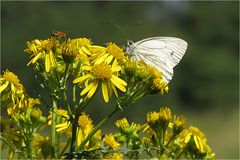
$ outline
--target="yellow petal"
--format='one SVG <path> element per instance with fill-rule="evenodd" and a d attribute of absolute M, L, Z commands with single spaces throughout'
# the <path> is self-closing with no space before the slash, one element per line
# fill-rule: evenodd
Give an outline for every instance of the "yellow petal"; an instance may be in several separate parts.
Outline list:
<path fill-rule="evenodd" d="M 46 72 L 49 72 L 50 70 L 50 61 L 49 54 L 45 54 L 45 68 Z"/>
<path fill-rule="evenodd" d="M 91 55 L 91 52 L 84 46 L 80 47 L 82 48 L 83 52 L 87 53 L 85 54 Z"/>
<path fill-rule="evenodd" d="M 8 85 L 10 83 L 6 81 L 1 87 L 0 85 L 0 94 Z"/>
<path fill-rule="evenodd" d="M 115 66 L 117 67 L 112 67 L 112 72 L 117 72 L 121 70 L 122 69 L 121 66 Z"/>
<path fill-rule="evenodd" d="M 101 64 L 108 56 L 108 54 L 105 54 L 101 56 L 97 58 L 97 60 L 93 63 L 96 64 Z"/>
<path fill-rule="evenodd" d="M 111 86 L 116 96 L 117 98 L 118 96 L 118 94 L 115 86 L 111 83 Z"/>
<path fill-rule="evenodd" d="M 96 49 L 100 49 L 104 50 L 105 48 L 105 47 L 94 45 L 92 45 L 91 48 Z"/>
<path fill-rule="evenodd" d="M 194 140 L 195 143 L 197 148 L 200 150 L 199 142 L 198 141 L 197 136 L 193 136 Z"/>
<path fill-rule="evenodd" d="M 199 137 L 197 137 L 199 144 L 199 149 L 202 154 L 204 151 L 203 143 L 201 138 Z"/>
<path fill-rule="evenodd" d="M 113 62 L 112 67 L 114 68 L 118 66 L 119 66 L 117 61 L 116 58 Z"/>
<path fill-rule="evenodd" d="M 189 139 L 190 141 L 191 135 L 192 134 L 187 134 L 187 136 L 185 138 L 184 143 L 188 143 Z"/>
<path fill-rule="evenodd" d="M 124 86 L 120 83 L 117 81 L 115 80 L 117 79 L 111 78 L 111 82 L 118 88 L 122 91 L 125 92 L 126 92 L 126 90 L 125 86 Z"/>
<path fill-rule="evenodd" d="M 87 96 L 89 98 L 91 98 L 95 92 L 98 86 L 98 83 L 94 83 L 94 85 L 88 93 Z"/>
<path fill-rule="evenodd" d="M 30 62 L 34 64 L 42 55 L 42 52 L 38 53 L 29 63 L 30 63 Z M 28 64 L 27 63 L 27 65 L 28 65 Z"/>
<path fill-rule="evenodd" d="M 56 67 L 57 66 L 54 54 L 53 53 L 51 49 L 49 54 L 50 54 L 49 58 L 50 56 L 50 62 L 52 66 Z"/>
<path fill-rule="evenodd" d="M 58 124 L 56 126 L 56 131 L 59 132 L 67 128 L 68 128 L 69 124 L 68 126 L 68 122 L 64 122 L 66 123 Z"/>
<path fill-rule="evenodd" d="M 81 69 L 84 70 L 91 70 L 91 66 L 82 66 Z"/>
<path fill-rule="evenodd" d="M 82 76 L 75 79 L 74 79 L 73 83 L 78 83 L 84 81 L 92 75 L 88 74 L 83 76 Z"/>
<path fill-rule="evenodd" d="M 115 81 L 116 81 L 121 84 L 125 86 L 127 86 L 127 83 L 123 80 L 114 75 L 112 75 L 112 77 L 114 80 Z"/>
<path fill-rule="evenodd" d="M 80 94 L 81 96 L 85 94 L 89 91 L 94 87 L 94 83 L 90 83 L 85 89 L 84 88 Z"/>
<path fill-rule="evenodd" d="M 110 55 L 106 58 L 105 62 L 108 64 L 112 61 L 113 57 L 114 56 Z"/>
<path fill-rule="evenodd" d="M 105 82 L 103 82 L 102 85 L 102 94 L 105 102 L 107 103 L 109 100 L 108 92 L 107 87 Z"/>

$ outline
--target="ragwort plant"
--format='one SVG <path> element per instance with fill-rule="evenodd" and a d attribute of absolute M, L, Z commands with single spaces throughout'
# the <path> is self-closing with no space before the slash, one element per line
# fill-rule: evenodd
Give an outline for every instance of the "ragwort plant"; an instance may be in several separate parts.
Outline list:
<path fill-rule="evenodd" d="M 51 100 L 51 104 L 49 108 L 49 115 L 45 117 L 39 107 L 40 100 L 29 96 L 17 76 L 9 70 L 4 71 L 0 78 L 1 108 L 2 112 L 6 112 L 6 116 L 1 116 L 1 133 L 2 149 L 7 151 L 8 159 L 122 159 L 138 159 L 142 158 L 161 159 L 180 159 L 184 158 L 197 159 L 212 159 L 215 155 L 207 144 L 205 135 L 197 128 L 193 126 L 185 128 L 186 118 L 182 116 L 173 115 L 169 107 L 163 107 L 158 111 L 152 111 L 146 114 L 146 123 L 142 124 L 128 122 L 126 118 L 119 119 L 115 123 L 117 130 L 116 132 L 103 135 L 101 131 L 103 124 L 120 111 L 124 111 L 127 107 L 144 96 L 155 94 L 163 94 L 168 92 L 168 84 L 162 79 L 162 73 L 152 66 L 148 65 L 143 61 L 135 61 L 127 58 L 123 49 L 111 41 L 104 46 L 95 45 L 90 39 L 84 38 L 78 38 L 74 39 L 66 38 L 66 34 L 57 34 L 63 32 L 55 32 L 49 39 L 41 40 L 37 39 L 27 42 L 27 48 L 24 52 L 28 53 L 31 59 L 27 65 L 32 65 L 34 69 L 34 76 L 40 85 L 49 95 Z M 94 123 L 87 112 L 87 107 L 90 107 L 89 102 L 93 100 L 97 90 L 101 90 L 103 100 L 108 103 L 111 97 L 116 97 L 115 105 L 110 113 L 102 118 L 98 123 Z M 44 131 L 50 129 L 51 131 L 49 135 L 42 135 Z M 62 102 L 64 103 L 64 107 L 59 107 Z"/>

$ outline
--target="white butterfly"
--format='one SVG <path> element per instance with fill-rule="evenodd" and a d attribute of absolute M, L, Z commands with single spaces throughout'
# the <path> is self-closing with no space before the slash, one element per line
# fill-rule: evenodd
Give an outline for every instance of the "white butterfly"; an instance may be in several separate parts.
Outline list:
<path fill-rule="evenodd" d="M 188 43 L 183 40 L 179 38 L 169 37 L 150 37 L 152 38 L 147 38 L 142 40 L 135 43 L 131 42 L 130 43 L 126 49 L 126 53 L 129 58 L 135 60 L 142 60 L 147 64 L 154 66 L 157 70 L 163 73 L 163 78 L 167 83 L 172 79 L 173 75 L 173 69 L 180 61 L 185 53 Z"/>

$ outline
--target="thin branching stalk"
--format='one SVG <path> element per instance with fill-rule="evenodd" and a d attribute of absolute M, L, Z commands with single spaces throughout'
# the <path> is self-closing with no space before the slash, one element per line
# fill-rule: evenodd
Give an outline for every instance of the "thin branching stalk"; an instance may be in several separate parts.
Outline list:
<path fill-rule="evenodd" d="M 54 160 L 55 156 L 56 142 L 56 115 L 57 103 L 55 99 L 51 100 L 53 101 L 52 110 L 52 119 L 51 134 L 51 142 L 53 151 L 52 153 L 52 157 Z"/>

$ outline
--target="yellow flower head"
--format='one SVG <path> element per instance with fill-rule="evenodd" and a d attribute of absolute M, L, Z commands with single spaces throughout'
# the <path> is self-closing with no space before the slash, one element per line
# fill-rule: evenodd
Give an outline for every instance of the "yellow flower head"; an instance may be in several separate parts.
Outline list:
<path fill-rule="evenodd" d="M 179 134 L 183 129 L 186 122 L 186 118 L 183 116 L 178 116 L 174 115 L 173 130 L 174 133 Z"/>
<path fill-rule="evenodd" d="M 189 129 L 183 130 L 180 134 L 180 141 L 185 145 L 187 145 L 191 147 L 196 148 L 200 153 L 204 153 L 210 148 L 205 148 L 207 147 L 205 135 L 197 128 L 192 126 L 190 126 Z"/>
<path fill-rule="evenodd" d="M 115 124 L 116 126 L 122 130 L 127 127 L 129 126 L 129 124 L 126 118 L 122 118 L 122 119 L 116 121 Z"/>
<path fill-rule="evenodd" d="M 30 98 L 25 91 L 24 87 L 23 86 L 20 82 L 17 76 L 13 73 L 7 70 L 6 70 L 2 76 L 1 74 L 0 81 L 0 85 L 1 100 L 5 103 L 2 103 L 6 105 L 8 115 L 12 116 L 13 115 L 21 112 L 25 112 L 27 108 L 31 108 L 35 105 L 40 103 L 41 102 L 37 99 Z"/>
<path fill-rule="evenodd" d="M 78 50 L 77 46 L 72 42 L 74 41 L 69 39 L 64 43 L 62 45 L 62 56 L 65 63 L 71 63 L 75 58 L 78 54 Z"/>
<path fill-rule="evenodd" d="M 77 139 L 77 146 L 81 146 L 80 145 L 85 138 L 90 134 L 94 127 L 92 123 L 93 123 L 91 119 L 88 114 L 82 113 L 83 114 L 79 117 L 78 122 Z M 99 148 L 101 143 L 101 130 L 98 130 L 86 144 L 85 143 L 84 150 L 88 150 L 95 149 Z"/>
<path fill-rule="evenodd" d="M 104 137 L 104 141 L 103 141 L 105 145 L 114 150 L 116 150 L 120 148 L 120 144 L 116 141 L 113 134 L 111 133 L 109 134 Z"/>
<path fill-rule="evenodd" d="M 107 43 L 107 46 L 104 52 L 102 49 L 102 52 L 95 53 L 94 57 L 95 57 L 94 63 L 96 64 L 105 63 L 107 64 L 118 63 L 122 64 L 126 61 L 126 57 L 124 51 L 123 53 L 123 49 L 119 48 L 115 43 L 109 42 L 111 43 Z"/>
<path fill-rule="evenodd" d="M 160 77 L 156 77 L 158 78 L 154 78 L 152 82 L 153 86 L 154 86 L 154 90 L 156 90 L 160 92 L 162 94 L 164 94 L 166 92 L 167 93 L 169 89 L 168 84 Z"/>
<path fill-rule="evenodd" d="M 74 80 L 73 83 L 85 84 L 85 87 L 80 94 L 82 96 L 86 94 L 88 98 L 91 98 L 96 91 L 99 85 L 100 84 L 102 88 L 102 94 L 105 101 L 105 102 L 109 102 L 109 98 L 112 94 L 112 91 L 114 91 L 115 95 L 118 96 L 117 93 L 116 87 L 122 91 L 125 92 L 126 90 L 125 86 L 128 84 L 125 81 L 121 79 L 117 76 L 121 68 L 117 63 L 112 63 L 114 64 L 110 65 L 104 63 L 102 64 L 94 64 L 90 66 L 83 66 L 81 69 L 84 71 L 85 75 L 79 77 Z"/>
<path fill-rule="evenodd" d="M 160 109 L 159 113 L 159 117 L 162 121 L 166 122 L 171 120 L 171 110 L 169 108 L 165 107 L 161 108 Z"/>
<path fill-rule="evenodd" d="M 89 126 L 93 127 L 92 122 L 92 121 L 89 116 L 90 115 L 88 115 L 84 113 L 81 113 L 83 114 L 79 117 L 78 122 L 78 124 L 80 128 L 84 128 L 88 126 Z"/>
<path fill-rule="evenodd" d="M 148 124 L 152 129 L 156 131 L 160 128 L 166 129 L 167 128 L 169 123 L 171 119 L 171 110 L 169 108 L 165 107 L 164 108 L 160 108 L 160 111 L 158 112 L 155 111 L 147 113 L 147 120 Z M 144 130 L 146 130 L 145 128 Z"/>
<path fill-rule="evenodd" d="M 123 49 L 118 47 L 115 43 L 109 42 L 108 44 L 107 42 L 107 47 L 106 52 L 110 54 L 110 56 L 114 56 L 112 57 L 119 61 L 124 62 L 126 61 L 125 52 L 124 54 Z M 108 58 L 111 59 L 113 58 Z M 108 61 L 110 61 L 109 59 Z"/>
<path fill-rule="evenodd" d="M 78 39 L 73 39 L 71 40 L 71 44 L 77 48 L 78 49 L 78 53 L 81 54 L 91 55 L 91 51 L 90 50 L 92 43 L 90 39 L 84 38 L 76 38 Z"/>
<path fill-rule="evenodd" d="M 154 111 L 152 112 L 147 113 L 147 116 L 146 114 L 148 124 L 153 128 L 158 125 L 159 125 L 159 121 L 158 123 L 159 119 L 159 112 Z"/>
<path fill-rule="evenodd" d="M 127 60 L 125 64 L 124 63 L 124 68 L 127 75 L 131 77 L 135 77 L 133 78 L 137 81 L 143 81 L 148 82 L 151 77 L 153 77 L 153 74 L 149 68 L 149 66 L 143 61 L 137 61 L 131 60 Z"/>
<path fill-rule="evenodd" d="M 8 88 L 6 87 L 10 87 L 11 91 L 14 93 L 23 93 L 24 87 L 23 89 L 23 85 L 20 82 L 20 81 L 17 76 L 18 75 L 16 75 L 12 72 L 11 72 L 8 70 L 6 70 L 3 75 L 0 76 L 0 93 L 4 90 Z"/>
<path fill-rule="evenodd" d="M 51 68 L 53 68 L 57 66 L 56 61 L 56 52 L 57 54 L 60 47 L 58 46 L 60 45 L 58 40 L 54 39 L 40 40 L 36 39 L 30 42 L 27 42 L 27 44 L 28 48 L 24 50 L 26 52 L 31 54 L 31 57 L 33 57 L 29 63 L 27 65 L 36 63 L 39 59 L 43 59 L 45 62 L 45 68 L 46 72 L 49 72 Z"/>

